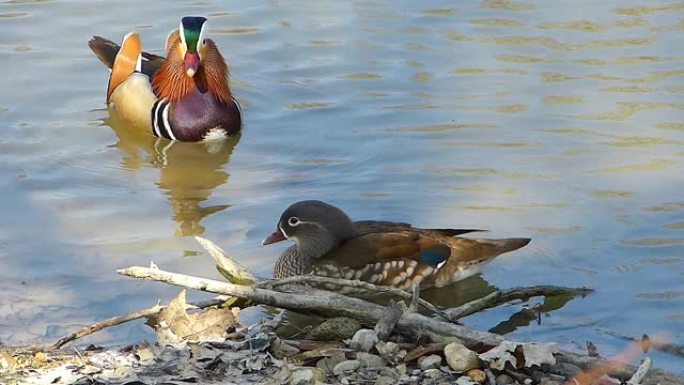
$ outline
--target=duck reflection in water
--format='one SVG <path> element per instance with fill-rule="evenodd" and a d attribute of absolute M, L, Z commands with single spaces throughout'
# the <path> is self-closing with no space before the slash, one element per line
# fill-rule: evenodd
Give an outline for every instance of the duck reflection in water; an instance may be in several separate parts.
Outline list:
<path fill-rule="evenodd" d="M 160 170 L 160 176 L 157 185 L 167 196 L 172 210 L 172 218 L 178 225 L 175 235 L 179 237 L 204 234 L 205 229 L 201 223 L 204 217 L 226 209 L 229 205 L 202 206 L 201 204 L 209 198 L 214 189 L 226 183 L 230 175 L 225 170 L 225 166 L 229 161 L 234 149 L 240 138 L 239 134 L 226 139 L 194 143 L 173 142 L 162 138 L 158 138 L 128 129 L 125 123 L 110 115 L 106 122 L 114 131 L 118 138 L 118 142 L 115 146 L 122 151 L 122 167 L 127 170 L 134 171 L 146 165 L 152 165 Z"/>

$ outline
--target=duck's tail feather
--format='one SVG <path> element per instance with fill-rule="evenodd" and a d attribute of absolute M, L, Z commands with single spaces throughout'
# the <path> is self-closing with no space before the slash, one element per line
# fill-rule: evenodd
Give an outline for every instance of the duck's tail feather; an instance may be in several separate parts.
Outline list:
<path fill-rule="evenodd" d="M 97 57 L 107 68 L 112 69 L 117 55 L 121 48 L 122 47 L 110 40 L 99 36 L 93 36 L 88 43 L 90 49 L 94 52 Z M 160 68 L 165 59 L 164 57 L 146 52 L 141 52 L 142 57 L 141 72 L 150 77 Z"/>
<path fill-rule="evenodd" d="M 89 40 L 88 44 L 90 48 L 101 62 L 110 69 L 113 67 L 116 56 L 120 49 L 119 45 L 108 39 L 98 36 L 93 36 L 93 38 Z"/>
<path fill-rule="evenodd" d="M 489 249 L 490 258 L 512 251 L 519 249 L 527 245 L 532 240 L 529 238 L 507 238 L 503 239 L 490 239 L 486 240 L 487 245 Z"/>
<path fill-rule="evenodd" d="M 115 57 L 112 64 L 112 69 L 108 85 L 107 96 L 107 103 L 109 103 L 110 98 L 115 89 L 129 77 L 133 73 L 141 70 L 142 55 L 140 38 L 137 33 L 131 32 L 124 37 L 122 44 Z"/>
<path fill-rule="evenodd" d="M 468 233 L 477 232 L 486 232 L 489 230 L 477 229 L 451 229 L 445 228 L 447 229 L 427 229 L 427 231 L 430 231 L 438 233 L 447 236 L 456 236 Z"/>

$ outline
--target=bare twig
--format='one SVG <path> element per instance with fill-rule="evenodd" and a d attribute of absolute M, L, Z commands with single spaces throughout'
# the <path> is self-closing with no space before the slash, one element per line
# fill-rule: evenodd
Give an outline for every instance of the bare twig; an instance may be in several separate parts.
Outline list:
<path fill-rule="evenodd" d="M 157 314 L 167 307 L 158 304 L 149 308 L 139 310 L 120 316 L 110 318 L 84 327 L 72 333 L 61 338 L 49 347 L 52 349 L 59 349 L 64 345 L 77 339 L 79 339 L 104 329 L 138 319 L 150 317 Z M 216 298 L 188 305 L 187 309 L 202 309 L 208 307 L 219 305 L 228 299 L 225 297 L 221 296 Z"/>
<path fill-rule="evenodd" d="M 573 296 L 586 295 L 594 290 L 587 288 L 569 288 L 547 285 L 541 285 L 532 287 L 514 288 L 503 291 L 498 290 L 482 298 L 467 303 L 458 307 L 444 311 L 447 319 L 453 322 L 459 319 L 483 310 L 497 306 L 516 299 L 523 300 L 538 296 L 549 296 L 568 295 Z"/>
<path fill-rule="evenodd" d="M 232 283 L 246 285 L 252 284 L 260 280 L 252 273 L 252 272 L 227 255 L 224 250 L 214 243 L 204 238 L 195 235 L 195 240 L 208 252 L 215 262 L 217 270 L 227 279 Z"/>

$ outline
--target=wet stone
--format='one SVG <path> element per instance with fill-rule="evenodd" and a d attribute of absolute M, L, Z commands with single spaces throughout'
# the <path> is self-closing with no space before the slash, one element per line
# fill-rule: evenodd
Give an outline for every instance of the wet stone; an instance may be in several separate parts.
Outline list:
<path fill-rule="evenodd" d="M 471 369 L 479 367 L 479 359 L 477 354 L 458 342 L 452 342 L 445 346 L 444 351 L 447 362 L 451 369 L 457 372 L 464 372 Z"/>
<path fill-rule="evenodd" d="M 386 366 L 385 362 L 380 356 L 368 353 L 362 352 L 356 353 L 356 360 L 360 362 L 361 368 L 374 369 L 378 369 Z"/>
<path fill-rule="evenodd" d="M 339 363 L 334 367 L 333 372 L 335 375 L 339 375 L 347 372 L 351 372 L 355 371 L 359 369 L 361 365 L 359 361 L 355 360 L 346 360 Z"/>
<path fill-rule="evenodd" d="M 446 374 L 439 369 L 429 369 L 423 372 L 423 376 L 430 379 L 434 382 L 437 382 L 446 380 Z"/>
<path fill-rule="evenodd" d="M 306 334 L 305 339 L 320 341 L 340 341 L 351 338 L 363 326 L 356 320 L 344 317 L 337 317 L 335 318 L 328 319 L 312 329 Z"/>
<path fill-rule="evenodd" d="M 425 371 L 429 369 L 433 369 L 437 368 L 441 365 L 442 359 L 439 355 L 427 355 L 429 356 L 424 356 L 419 359 L 418 362 L 419 365 L 421 370 Z"/>
<path fill-rule="evenodd" d="M 347 359 L 342 355 L 334 355 L 332 356 L 323 358 L 317 361 L 316 367 L 322 371 L 327 374 L 334 374 L 333 370 L 334 370 L 335 366 L 341 362 Z"/>
<path fill-rule="evenodd" d="M 469 377 L 475 382 L 479 384 L 484 384 L 487 379 L 485 372 L 479 369 L 472 369 L 468 371 L 467 370 L 466 375 Z"/>
<path fill-rule="evenodd" d="M 369 352 L 375 345 L 378 341 L 378 337 L 374 331 L 369 329 L 359 329 L 354 335 L 351 340 L 350 347 L 357 351 L 365 352 Z"/>
<path fill-rule="evenodd" d="M 321 382 L 325 381 L 325 375 L 320 369 L 314 368 L 305 368 L 292 372 L 290 379 L 290 385 L 312 385 L 317 382 Z"/>
<path fill-rule="evenodd" d="M 382 357 L 389 358 L 393 358 L 400 351 L 399 345 L 394 342 L 388 342 L 380 341 L 375 344 L 375 348 Z"/>
<path fill-rule="evenodd" d="M 513 384 L 514 382 L 513 378 L 510 376 L 506 374 L 501 374 L 496 377 L 496 381 L 497 385 L 504 385 Z"/>
<path fill-rule="evenodd" d="M 399 378 L 401 374 L 397 369 L 393 368 L 382 368 L 379 373 L 382 376 L 389 377 L 395 379 L 395 380 Z"/>
<path fill-rule="evenodd" d="M 395 379 L 391 377 L 380 375 L 375 380 L 375 385 L 391 385 L 395 383 Z"/>

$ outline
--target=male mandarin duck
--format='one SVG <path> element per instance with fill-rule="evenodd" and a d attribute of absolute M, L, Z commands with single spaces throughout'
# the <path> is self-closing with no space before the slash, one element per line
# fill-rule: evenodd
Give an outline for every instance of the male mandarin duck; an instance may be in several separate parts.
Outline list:
<path fill-rule="evenodd" d="M 125 35 L 121 46 L 101 37 L 95 36 L 89 42 L 89 46 L 100 60 L 111 69 L 106 101 L 110 112 L 136 129 L 146 131 L 158 137 L 181 141 L 197 141 L 219 138 L 238 133 L 241 128 L 241 114 L 239 106 L 233 96 L 229 85 L 228 68 L 214 41 L 205 37 L 208 27 L 206 17 L 182 17 L 179 30 L 169 33 L 166 44 L 167 58 L 141 51 L 140 36 L 134 32 Z"/>
<path fill-rule="evenodd" d="M 322 201 L 308 200 L 292 204 L 280 217 L 276 230 L 263 241 L 264 245 L 287 240 L 295 242 L 281 255 L 274 268 L 274 278 L 308 274 L 360 280 L 376 284 L 408 290 L 418 283 L 421 288 L 442 287 L 476 274 L 489 262 L 501 254 L 521 248 L 530 242 L 530 238 L 486 239 L 464 238 L 457 235 L 481 230 L 467 229 L 426 229 L 416 228 L 406 223 L 378 221 L 353 221 L 340 209 Z"/>

